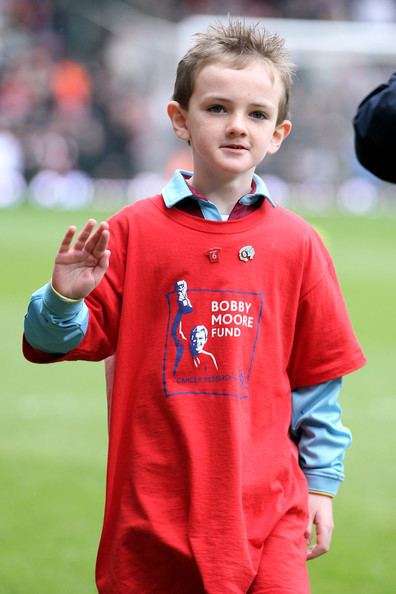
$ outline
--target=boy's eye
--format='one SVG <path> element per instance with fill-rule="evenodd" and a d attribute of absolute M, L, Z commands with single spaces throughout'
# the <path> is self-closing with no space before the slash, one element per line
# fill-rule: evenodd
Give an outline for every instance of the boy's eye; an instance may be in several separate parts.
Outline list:
<path fill-rule="evenodd" d="M 249 115 L 255 119 L 267 119 L 267 115 L 264 112 L 260 111 L 254 111 Z"/>
<path fill-rule="evenodd" d="M 208 109 L 208 111 L 215 113 L 221 113 L 225 111 L 225 109 L 222 105 L 218 104 L 217 104 L 210 106 Z"/>

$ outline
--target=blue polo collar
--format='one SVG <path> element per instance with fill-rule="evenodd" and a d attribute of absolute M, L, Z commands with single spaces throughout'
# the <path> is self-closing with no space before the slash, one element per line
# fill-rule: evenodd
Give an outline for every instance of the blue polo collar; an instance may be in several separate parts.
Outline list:
<path fill-rule="evenodd" d="M 198 199 L 200 203 L 204 203 L 208 206 L 210 205 L 217 209 L 217 207 L 210 202 L 194 195 L 188 185 L 187 180 L 193 175 L 190 171 L 179 169 L 177 169 L 170 180 L 162 190 L 162 194 L 166 207 L 170 208 L 174 206 L 183 199 L 190 197 L 194 197 Z M 276 206 L 275 202 L 271 199 L 270 194 L 266 185 L 262 179 L 257 174 L 253 174 L 253 181 L 255 185 L 255 189 L 253 193 L 246 194 L 239 199 L 240 203 L 248 206 L 253 204 L 261 198 L 267 199 L 274 208 Z"/>

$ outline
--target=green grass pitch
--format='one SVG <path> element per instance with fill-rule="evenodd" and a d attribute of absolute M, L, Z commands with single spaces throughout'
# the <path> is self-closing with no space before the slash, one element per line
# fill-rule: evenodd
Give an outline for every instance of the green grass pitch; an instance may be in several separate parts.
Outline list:
<path fill-rule="evenodd" d="M 103 364 L 67 363 L 51 366 L 36 366 L 23 361 L 20 348 L 23 316 L 30 293 L 48 280 L 55 251 L 65 228 L 72 223 L 81 224 L 92 212 L 47 212 L 23 208 L 0 212 L 2 268 L 0 299 L 1 330 L 0 497 L 0 594 L 92 594 L 96 591 L 93 578 L 95 558 L 103 511 L 107 431 L 103 371 Z M 395 511 L 396 475 L 394 461 L 396 449 L 396 392 L 395 379 L 396 357 L 396 229 L 395 220 L 383 217 L 359 218 L 337 215 L 310 220 L 324 233 L 334 258 L 355 328 L 369 362 L 364 369 L 346 379 L 342 397 L 345 423 L 353 430 L 354 441 L 346 460 L 346 481 L 334 503 L 336 525 L 332 548 L 328 555 L 309 564 L 313 594 L 394 594 L 396 590 L 396 516 Z"/>

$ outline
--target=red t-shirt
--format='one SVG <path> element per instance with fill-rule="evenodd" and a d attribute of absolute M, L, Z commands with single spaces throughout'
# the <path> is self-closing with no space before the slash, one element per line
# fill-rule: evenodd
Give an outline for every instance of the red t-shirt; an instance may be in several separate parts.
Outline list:
<path fill-rule="evenodd" d="M 204 591 L 210 594 L 245 593 L 256 573 L 263 544 L 277 522 L 294 505 L 306 507 L 307 485 L 298 464 L 298 451 L 288 435 L 291 417 L 291 390 L 336 378 L 359 368 L 365 360 L 354 335 L 330 257 L 318 236 L 304 220 L 280 207 L 272 208 L 266 201 L 247 217 L 225 223 L 199 219 L 177 209 L 165 209 L 161 195 L 127 207 L 110 220 L 112 254 L 109 269 L 97 289 L 86 299 L 89 310 L 88 332 L 80 345 L 63 359 L 101 360 L 117 352 L 110 417 L 106 510 L 97 564 L 97 583 L 100 594 L 189 593 Z M 25 356 L 36 362 L 54 361 L 54 357 L 34 350 L 25 342 Z"/>

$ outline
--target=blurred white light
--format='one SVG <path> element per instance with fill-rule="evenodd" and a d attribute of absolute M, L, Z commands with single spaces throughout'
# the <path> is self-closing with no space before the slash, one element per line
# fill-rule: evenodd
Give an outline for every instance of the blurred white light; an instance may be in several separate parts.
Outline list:
<path fill-rule="evenodd" d="M 51 208 L 58 207 L 64 209 L 77 209 L 87 205 L 92 201 L 94 189 L 92 180 L 87 175 L 82 172 L 74 170 L 64 174 L 49 170 L 42 170 L 32 180 L 29 186 L 29 193 L 31 201 L 38 206 L 45 208 Z"/>
<path fill-rule="evenodd" d="M 320 215 L 331 209 L 333 205 L 334 197 L 334 189 L 333 185 L 328 183 L 308 182 L 299 183 L 293 184 L 292 189 L 293 201 L 305 210 Z"/>
<path fill-rule="evenodd" d="M 376 208 L 378 203 L 378 194 L 376 186 L 370 181 L 361 177 L 353 177 L 346 180 L 339 188 L 337 194 L 337 201 L 341 208 L 353 214 L 361 215 L 368 214 Z"/>
<path fill-rule="evenodd" d="M 0 170 L 0 208 L 13 206 L 21 202 L 26 191 L 26 183 L 21 173 L 14 170 L 6 170 L 4 171 Z"/>
<path fill-rule="evenodd" d="M 87 174 L 77 170 L 73 170 L 64 175 L 60 187 L 59 202 L 59 206 L 65 209 L 77 209 L 85 206 L 91 203 L 94 192 L 94 188 L 92 180 Z"/>
<path fill-rule="evenodd" d="M 110 206 L 114 206 L 118 207 L 120 204 L 124 204 L 127 200 L 127 196 L 126 196 L 128 181 L 121 179 L 115 179 L 102 178 L 94 180 L 94 197 L 95 207 L 104 208 L 109 208 Z"/>
<path fill-rule="evenodd" d="M 13 133 L 6 131 L 0 131 L 0 171 L 13 169 L 20 171 L 23 169 L 24 161 L 23 152 L 21 144 Z"/>
<path fill-rule="evenodd" d="M 290 196 L 289 185 L 281 178 L 277 176 L 271 175 L 264 175 L 263 179 L 269 191 L 271 199 L 275 202 L 285 207 L 289 202 Z"/>
<path fill-rule="evenodd" d="M 129 201 L 133 202 L 139 199 L 149 197 L 158 194 L 165 184 L 164 178 L 159 174 L 152 172 L 143 172 L 136 175 L 129 183 L 127 193 Z"/>

